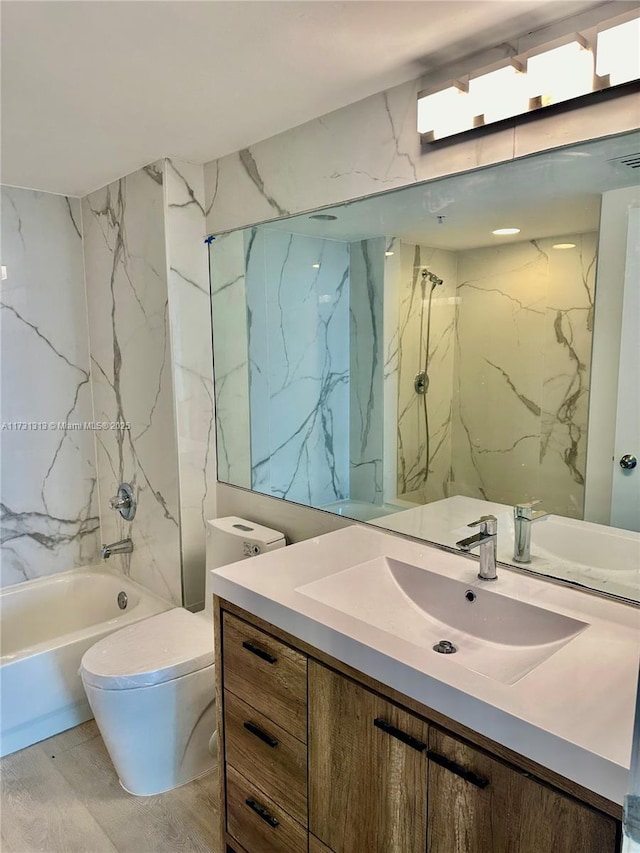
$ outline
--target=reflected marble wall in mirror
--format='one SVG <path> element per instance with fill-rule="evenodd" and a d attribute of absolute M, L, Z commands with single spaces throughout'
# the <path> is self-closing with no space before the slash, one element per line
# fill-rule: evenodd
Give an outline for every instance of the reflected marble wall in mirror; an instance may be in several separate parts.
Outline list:
<path fill-rule="evenodd" d="M 640 134 L 632 133 L 555 151 L 214 237 L 210 245 L 219 480 L 376 524 L 449 547 L 466 534 L 466 525 L 488 511 L 499 515 L 499 558 L 507 563 L 514 558 L 513 506 L 538 500 L 546 518 L 532 528 L 531 562 L 525 567 L 629 598 L 637 598 L 640 572 L 640 471 L 620 469 L 618 455 L 640 455 L 638 404 L 637 290 L 640 190 L 628 156 L 640 152 Z"/>

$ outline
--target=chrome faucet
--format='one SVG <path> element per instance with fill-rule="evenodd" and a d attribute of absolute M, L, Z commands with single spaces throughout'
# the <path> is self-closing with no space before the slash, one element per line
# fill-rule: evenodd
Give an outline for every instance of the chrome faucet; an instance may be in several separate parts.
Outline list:
<path fill-rule="evenodd" d="M 481 531 L 473 536 L 458 541 L 455 545 L 465 551 L 469 551 L 473 548 L 479 547 L 480 562 L 478 576 L 482 580 L 497 580 L 496 562 L 497 518 L 492 515 L 487 515 L 468 525 L 470 527 L 479 527 Z"/>
<path fill-rule="evenodd" d="M 105 560 L 110 558 L 113 555 L 132 553 L 133 549 L 133 544 L 132 539 L 128 538 L 108 545 L 103 544 L 100 553 L 101 558 Z"/>
<path fill-rule="evenodd" d="M 538 520 L 547 517 L 548 513 L 543 511 L 536 511 L 532 508 L 541 501 L 534 501 L 529 503 L 525 503 L 514 506 L 514 551 L 513 558 L 515 562 L 524 563 L 529 563 L 531 560 L 530 548 L 531 544 L 531 524 Z"/>

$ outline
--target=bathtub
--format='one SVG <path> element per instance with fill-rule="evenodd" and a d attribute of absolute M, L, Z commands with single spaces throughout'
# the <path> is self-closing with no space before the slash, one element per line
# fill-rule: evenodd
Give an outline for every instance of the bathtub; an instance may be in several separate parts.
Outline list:
<path fill-rule="evenodd" d="M 78 673 L 83 653 L 101 638 L 131 623 L 175 607 L 119 573 L 100 567 L 75 570 L 15 585 L 0 591 L 0 755 L 4 756 L 93 718 Z M 123 591 L 128 599 L 126 609 L 120 609 L 117 597 Z"/>
<path fill-rule="evenodd" d="M 414 508 L 416 504 L 400 499 L 389 501 L 379 505 L 356 499 L 345 499 L 321 506 L 320 508 L 355 520 L 365 521 L 370 521 L 402 511 L 410 508 Z"/>

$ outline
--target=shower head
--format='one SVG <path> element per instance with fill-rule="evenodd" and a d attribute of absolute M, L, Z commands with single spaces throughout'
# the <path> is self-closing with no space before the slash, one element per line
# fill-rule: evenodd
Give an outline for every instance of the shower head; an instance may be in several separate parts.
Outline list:
<path fill-rule="evenodd" d="M 428 269 L 423 269 L 422 274 L 422 279 L 430 282 L 432 289 L 443 284 L 443 279 L 437 277 L 434 273 L 427 270 Z"/>

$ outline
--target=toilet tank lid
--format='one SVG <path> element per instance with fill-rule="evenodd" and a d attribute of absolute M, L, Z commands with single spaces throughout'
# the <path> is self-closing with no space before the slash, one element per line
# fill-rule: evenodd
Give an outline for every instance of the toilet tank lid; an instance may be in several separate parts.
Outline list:
<path fill-rule="evenodd" d="M 207 524 L 210 528 L 214 528 L 229 534 L 253 541 L 257 541 L 267 545 L 285 538 L 282 532 L 258 524 L 246 519 L 234 516 L 226 517 L 208 520 Z"/>
<path fill-rule="evenodd" d="M 182 608 L 176 608 L 139 621 L 100 640 L 85 653 L 81 662 L 80 672 L 85 684 L 105 689 L 113 690 L 152 686 L 195 672 L 213 664 L 214 658 L 213 627 L 211 619 L 201 614 L 194 614 Z"/>

